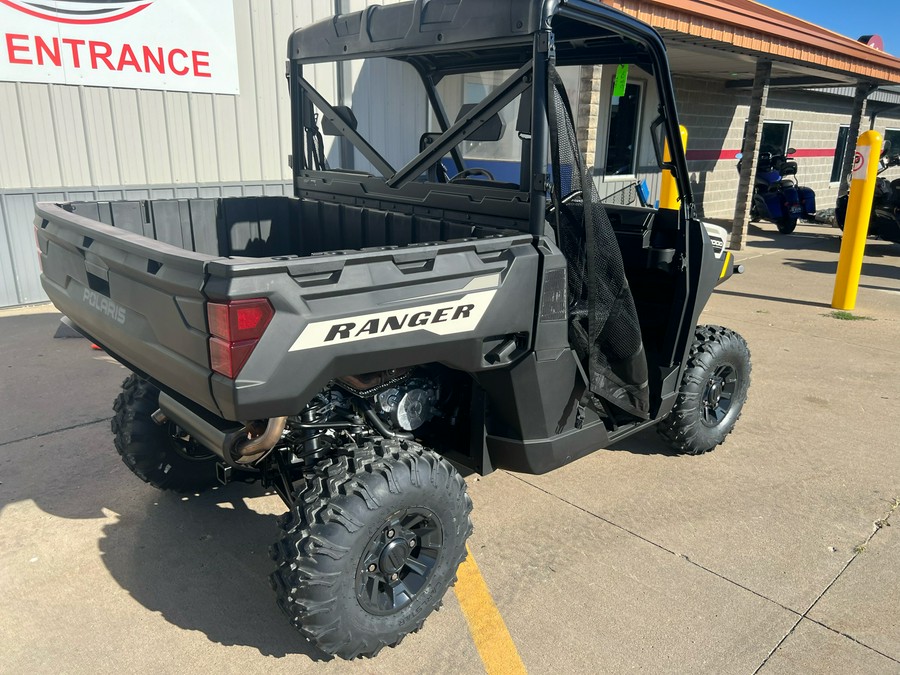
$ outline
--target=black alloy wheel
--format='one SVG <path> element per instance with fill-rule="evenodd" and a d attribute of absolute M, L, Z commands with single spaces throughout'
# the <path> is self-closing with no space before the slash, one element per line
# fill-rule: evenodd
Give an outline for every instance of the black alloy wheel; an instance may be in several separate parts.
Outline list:
<path fill-rule="evenodd" d="M 723 421 L 731 408 L 732 402 L 739 384 L 737 371 L 730 364 L 723 364 L 716 369 L 707 382 L 702 397 L 701 422 L 708 427 L 714 427 Z"/>
<path fill-rule="evenodd" d="M 467 554 L 466 540 L 473 530 L 469 516 L 472 506 L 463 478 L 445 458 L 413 441 L 376 438 L 361 444 L 351 442 L 307 470 L 294 493 L 290 511 L 280 521 L 282 536 L 269 551 L 277 566 L 270 578 L 278 604 L 295 627 L 322 651 L 347 659 L 375 656 L 384 646 L 397 646 L 404 636 L 419 629 L 456 579 L 456 570 Z"/>
<path fill-rule="evenodd" d="M 658 433 L 678 453 L 696 455 L 705 453 L 722 443 L 731 432 L 740 416 L 748 392 L 751 371 L 750 352 L 744 339 L 734 331 L 718 326 L 697 326 L 694 338 L 673 409 L 657 426 Z"/>
<path fill-rule="evenodd" d="M 410 602 L 428 583 L 442 551 L 443 543 L 443 529 L 439 519 L 429 510 L 422 507 L 413 507 L 394 516 L 372 537 L 362 557 L 357 576 L 357 597 L 361 606 L 372 614 L 385 616 L 396 613 Z"/>

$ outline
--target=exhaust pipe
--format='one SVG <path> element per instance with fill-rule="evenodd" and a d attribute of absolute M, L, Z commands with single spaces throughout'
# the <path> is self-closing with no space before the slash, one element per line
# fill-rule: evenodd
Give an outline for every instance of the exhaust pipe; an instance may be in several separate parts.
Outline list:
<path fill-rule="evenodd" d="M 249 464 L 259 460 L 266 456 L 280 439 L 284 431 L 288 417 L 273 417 L 268 420 L 266 427 L 262 434 L 254 436 L 252 425 L 245 426 L 242 430 L 243 437 L 234 444 L 231 453 L 238 464 Z"/>
<path fill-rule="evenodd" d="M 177 401 L 163 391 L 159 394 L 159 410 L 153 414 L 154 421 L 166 419 L 173 422 L 183 429 L 196 441 L 220 457 L 227 465 L 244 468 L 266 456 L 280 439 L 287 423 L 287 417 L 270 418 L 261 432 L 251 424 L 240 427 L 231 426 L 227 421 L 215 418 L 210 414 L 201 414 Z"/>

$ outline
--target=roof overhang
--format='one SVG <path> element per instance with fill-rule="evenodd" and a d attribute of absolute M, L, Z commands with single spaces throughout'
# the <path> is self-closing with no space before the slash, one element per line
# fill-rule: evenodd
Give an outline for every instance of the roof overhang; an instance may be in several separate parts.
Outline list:
<path fill-rule="evenodd" d="M 683 71 L 678 61 L 689 61 L 690 52 L 699 50 L 709 58 L 717 52 L 725 59 L 709 62 L 708 76 L 732 80 L 751 80 L 756 60 L 763 58 L 773 61 L 773 82 L 781 79 L 784 86 L 798 87 L 847 85 L 863 81 L 881 85 L 900 83 L 900 59 L 872 48 L 860 42 L 750 0 L 604 0 L 605 3 L 654 26 L 666 40 L 675 72 Z M 748 67 L 740 68 L 742 62 Z"/>

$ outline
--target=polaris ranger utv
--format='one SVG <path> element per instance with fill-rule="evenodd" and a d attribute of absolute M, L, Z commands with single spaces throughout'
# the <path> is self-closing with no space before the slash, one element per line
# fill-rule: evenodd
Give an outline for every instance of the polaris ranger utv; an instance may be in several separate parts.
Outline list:
<path fill-rule="evenodd" d="M 418 629 L 452 584 L 471 532 L 471 503 L 457 466 L 485 475 L 497 468 L 529 473 L 545 473 L 655 424 L 677 453 L 702 453 L 722 442 L 739 416 L 750 382 L 749 352 L 743 339 L 727 328 L 695 325 L 714 287 L 736 271 L 721 235 L 714 242 L 695 214 L 682 145 L 671 141 L 672 161 L 663 167 L 661 141 L 680 137 L 664 42 L 650 27 L 600 4 L 583 0 L 417 0 L 335 17 L 293 32 L 288 45 L 295 196 L 37 204 L 35 221 L 46 292 L 75 327 L 133 371 L 114 404 L 115 447 L 133 473 L 156 488 L 193 492 L 221 481 L 259 479 L 289 506 L 273 549 L 276 601 L 301 633 L 326 652 L 348 658 L 371 655 Z M 657 106 L 644 113 L 656 132 L 641 152 L 674 175 L 681 197 L 677 210 L 603 204 L 598 181 L 581 157 L 572 106 L 583 65 L 627 64 Z M 353 83 L 357 106 L 326 97 L 311 81 L 314 74 L 336 70 Z M 630 152 L 619 128 L 607 133 L 618 154 Z"/>

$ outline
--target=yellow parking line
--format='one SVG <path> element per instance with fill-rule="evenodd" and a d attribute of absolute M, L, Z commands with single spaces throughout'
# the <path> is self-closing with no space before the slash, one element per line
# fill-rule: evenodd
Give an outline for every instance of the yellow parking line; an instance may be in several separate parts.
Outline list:
<path fill-rule="evenodd" d="M 458 600 L 469 626 L 470 632 L 488 675 L 513 675 L 527 672 L 503 619 L 495 604 L 470 550 L 467 559 L 459 566 L 457 583 L 454 588 Z"/>

